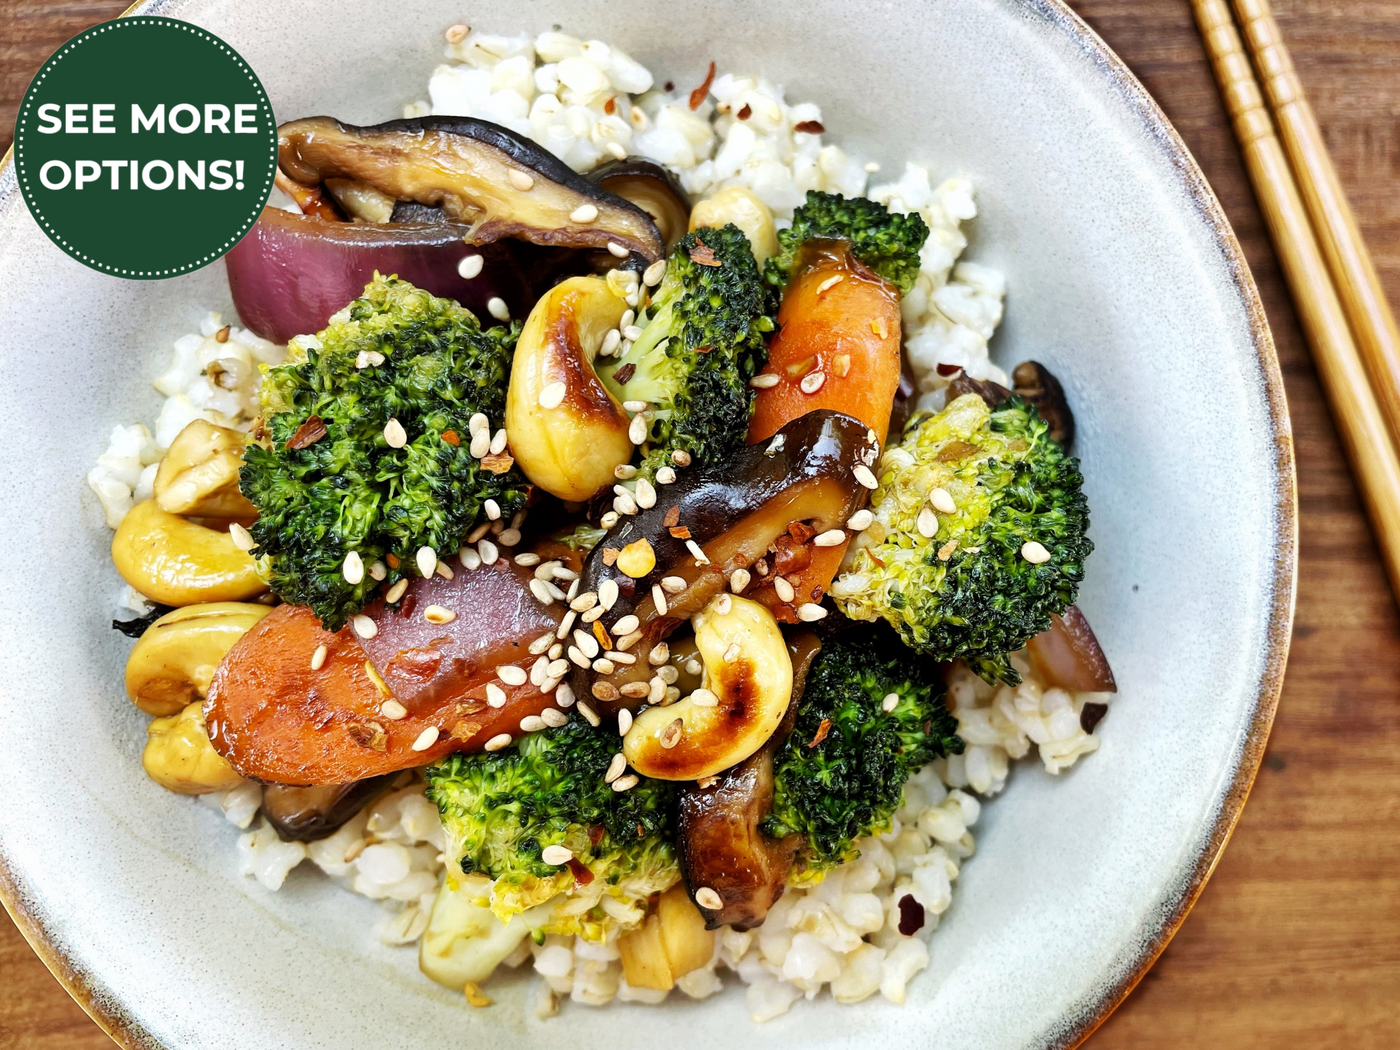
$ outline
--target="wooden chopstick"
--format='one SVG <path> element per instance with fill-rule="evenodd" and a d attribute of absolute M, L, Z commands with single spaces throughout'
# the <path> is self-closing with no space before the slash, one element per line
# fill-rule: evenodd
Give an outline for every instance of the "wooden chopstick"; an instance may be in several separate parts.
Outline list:
<path fill-rule="evenodd" d="M 1225 0 L 1192 0 L 1193 7 L 1261 208 L 1290 290 L 1346 453 L 1359 486 L 1396 597 L 1400 600 L 1400 460 L 1377 400 L 1289 164 Z"/>
<path fill-rule="evenodd" d="M 1279 133 L 1358 347 L 1370 375 L 1373 388 L 1395 442 L 1400 448 L 1400 331 L 1314 115 L 1273 16 L 1269 0 L 1232 0 L 1235 13 L 1278 127 Z"/>

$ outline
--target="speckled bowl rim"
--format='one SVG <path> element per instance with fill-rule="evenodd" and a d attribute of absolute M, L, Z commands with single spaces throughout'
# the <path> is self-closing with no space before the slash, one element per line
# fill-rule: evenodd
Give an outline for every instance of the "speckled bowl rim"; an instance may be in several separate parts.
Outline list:
<path fill-rule="evenodd" d="M 1264 753 L 1277 709 L 1290 647 L 1297 583 L 1298 508 L 1294 448 L 1285 392 L 1273 337 L 1258 291 L 1236 235 L 1202 170 L 1163 110 L 1119 56 L 1062 0 L 1021 0 L 1077 44 L 1116 89 L 1143 126 L 1173 160 L 1178 176 L 1199 214 L 1212 229 L 1245 310 L 1262 377 L 1275 456 L 1277 532 L 1273 572 L 1269 584 L 1267 651 L 1249 726 L 1213 826 L 1189 870 L 1182 873 L 1171 908 L 1164 912 L 1158 933 L 1145 943 L 1135 964 L 1123 976 L 1097 992 L 1094 1000 L 1080 1003 L 1068 1025 L 1044 1044 L 1045 1050 L 1072 1050 L 1082 1044 L 1124 1001 L 1168 945 L 1193 908 L 1220 859 L 1246 803 Z M 27 942 L 70 995 L 108 1036 L 126 1050 L 178 1050 L 154 1038 L 118 1004 L 104 1000 L 90 985 L 85 974 L 57 949 L 43 926 L 24 908 L 6 857 L 0 851 L 0 901 Z M 119 16 L 159 13 L 169 0 L 138 0 Z M 0 175 L 12 162 L 12 149 L 0 161 Z"/>

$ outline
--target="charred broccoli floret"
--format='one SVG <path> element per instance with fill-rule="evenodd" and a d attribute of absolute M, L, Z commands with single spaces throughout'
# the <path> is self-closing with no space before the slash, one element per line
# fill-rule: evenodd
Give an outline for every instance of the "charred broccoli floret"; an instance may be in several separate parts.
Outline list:
<path fill-rule="evenodd" d="M 856 839 L 887 828 L 910 776 L 931 759 L 964 750 L 956 731 L 956 722 L 944 705 L 944 687 L 934 661 L 916 657 L 886 628 L 861 627 L 848 631 L 824 645 L 808 672 L 793 731 L 774 757 L 774 794 L 772 811 L 761 827 L 773 839 L 797 832 L 803 836 L 806 867 L 821 870 L 851 858 Z M 888 710 L 885 705 L 890 696 L 897 698 Z"/>
<path fill-rule="evenodd" d="M 773 320 L 765 314 L 766 293 L 746 236 L 734 224 L 688 232 L 673 248 L 663 280 L 637 324 L 642 331 L 626 353 L 598 368 L 603 382 L 619 400 L 647 402 L 651 416 L 639 472 L 649 480 L 680 451 L 697 465 L 718 462 L 744 445 L 754 395 L 748 383 L 767 361 L 766 335 L 773 330 Z"/>
<path fill-rule="evenodd" d="M 428 798 L 438 806 L 447 838 L 447 861 L 465 874 L 480 873 L 495 879 L 491 895 L 492 908 L 503 921 L 574 886 L 599 880 L 610 895 L 630 904 L 669 887 L 679 876 L 673 844 L 676 806 L 675 786 L 667 782 L 644 779 L 627 791 L 615 791 L 604 777 L 618 749 L 617 736 L 593 729 L 577 717 L 564 726 L 529 734 L 513 745 L 495 753 L 455 754 L 426 769 Z M 544 861 L 543 850 L 555 844 L 569 849 L 574 859 L 563 866 Z M 577 932 L 570 924 L 553 924 L 549 932 Z M 606 922 L 601 914 L 591 921 Z"/>
<path fill-rule="evenodd" d="M 527 481 L 505 455 L 480 459 L 471 454 L 471 417 L 478 412 L 498 424 L 503 419 L 507 378 L 519 325 L 482 330 L 472 313 L 396 278 L 376 276 L 363 295 L 338 313 L 318 336 L 294 338 L 287 362 L 266 372 L 261 391 L 265 440 L 247 449 L 239 487 L 260 513 L 251 529 L 261 567 L 273 591 L 288 602 L 311 606 L 328 630 L 338 630 L 381 583 L 366 570 L 378 560 L 386 564 L 385 585 L 416 570 L 416 553 L 423 547 L 454 553 L 477 522 L 487 499 L 494 499 L 506 517 L 525 505 Z"/>
<path fill-rule="evenodd" d="M 1051 626 L 1051 617 L 1074 602 L 1093 543 L 1085 536 L 1090 521 L 1078 463 L 1048 436 L 1046 424 L 1031 404 L 1014 395 L 994 409 L 972 393 L 957 398 L 940 413 L 912 422 L 901 443 L 886 449 L 870 505 L 876 520 L 861 536 L 850 570 L 837 579 L 830 592 L 844 615 L 859 620 L 887 619 L 911 647 L 940 662 L 961 658 L 986 681 L 1020 681 L 1006 655 Z"/>
<path fill-rule="evenodd" d="M 763 277 L 774 293 L 780 294 L 789 281 L 801 247 L 806 241 L 816 239 L 835 239 L 849 241 L 853 253 L 858 260 L 905 293 L 913 288 L 920 270 L 920 251 L 929 234 L 928 226 L 917 213 L 893 213 L 884 205 L 863 197 L 846 198 L 842 195 L 809 190 L 804 204 L 796 209 L 791 227 L 778 232 L 779 252 L 766 261 Z"/>

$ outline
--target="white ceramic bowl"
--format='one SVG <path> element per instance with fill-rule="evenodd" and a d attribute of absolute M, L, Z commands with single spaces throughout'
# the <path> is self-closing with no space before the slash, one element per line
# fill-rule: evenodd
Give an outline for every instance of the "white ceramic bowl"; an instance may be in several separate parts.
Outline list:
<path fill-rule="evenodd" d="M 995 351 L 1004 364 L 1035 356 L 1062 377 L 1075 408 L 1096 544 L 1081 602 L 1112 660 L 1122 692 L 1102 730 L 1103 749 L 1057 780 L 1026 764 L 979 824 L 979 854 L 964 867 L 953 907 L 932 941 L 932 964 L 901 1009 L 878 999 L 844 1008 L 823 997 L 762 1028 L 749 1023 L 742 994 L 654 1007 L 569 1008 L 547 1023 L 525 1017 L 523 981 L 505 982 L 497 1009 L 476 1012 L 417 974 L 413 952 L 380 947 L 369 932 L 376 906 L 301 871 L 276 895 L 237 875 L 232 830 L 215 811 L 155 787 L 138 765 L 145 719 L 123 698 L 122 665 L 130 643 L 111 631 L 109 535 L 83 479 L 113 425 L 154 413 L 151 379 L 170 340 L 198 322 L 197 307 L 229 309 L 222 265 L 167 282 L 127 282 L 86 270 L 48 243 L 27 212 L 8 166 L 0 176 L 0 413 L 10 437 L 0 530 L 4 681 L 0 688 L 0 894 L 43 956 L 95 1017 L 129 1046 L 309 1050 L 315 1048 L 569 1045 L 577 1048 L 759 1046 L 781 1039 L 807 1046 L 1022 1048 L 1072 1045 L 1095 1026 L 1157 955 L 1194 900 L 1238 814 L 1268 733 L 1285 659 L 1292 605 L 1296 532 L 1290 431 L 1272 342 L 1239 248 L 1193 160 L 1141 87 L 1095 36 L 1056 0 L 928 0 L 912 3 L 795 0 L 619 3 L 477 0 L 470 20 L 496 30 L 563 28 L 615 42 L 677 83 L 699 82 L 705 64 L 763 73 L 822 105 L 826 127 L 849 148 L 892 165 L 907 158 L 975 180 L 982 210 L 969 256 L 1005 271 L 1011 292 Z M 281 119 L 323 112 L 365 124 L 397 116 L 438 60 L 442 29 L 464 13 L 450 1 L 154 0 L 144 10 L 192 20 L 225 37 L 258 69 Z"/>

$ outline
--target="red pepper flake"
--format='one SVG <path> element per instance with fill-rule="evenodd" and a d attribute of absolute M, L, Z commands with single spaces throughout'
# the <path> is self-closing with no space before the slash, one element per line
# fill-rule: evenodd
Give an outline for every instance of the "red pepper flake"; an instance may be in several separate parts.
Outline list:
<path fill-rule="evenodd" d="M 794 125 L 794 131 L 803 133 L 814 134 L 822 134 L 825 130 L 824 125 L 818 121 L 814 120 L 805 120 Z"/>
<path fill-rule="evenodd" d="M 824 741 L 828 735 L 832 724 L 830 718 L 823 718 L 815 735 L 811 742 L 807 745 L 809 749 L 816 747 Z"/>
<path fill-rule="evenodd" d="M 461 442 L 460 435 L 454 430 L 447 430 L 442 433 L 441 437 L 443 441 L 453 446 L 460 446 Z"/>
<path fill-rule="evenodd" d="M 585 886 L 589 884 L 593 881 L 594 877 L 593 873 L 584 865 L 576 859 L 571 858 L 567 863 L 570 870 L 574 877 L 576 886 Z"/>
<path fill-rule="evenodd" d="M 663 520 L 663 525 L 668 528 L 678 525 L 679 521 L 680 510 L 678 505 L 672 505 L 665 513 Z"/>
<path fill-rule="evenodd" d="M 494 474 L 503 474 L 509 471 L 514 463 L 513 457 L 505 452 L 485 455 L 480 461 L 483 468 Z"/>
<path fill-rule="evenodd" d="M 696 352 L 700 354 L 705 354 L 711 352 L 712 346 L 708 345 L 704 345 L 696 348 Z"/>
<path fill-rule="evenodd" d="M 815 528 L 804 522 L 798 521 L 790 524 L 787 530 L 788 534 L 799 544 L 805 544 L 815 536 L 816 532 Z"/>
<path fill-rule="evenodd" d="M 910 894 L 905 894 L 898 902 L 900 917 L 898 927 L 899 933 L 904 936 L 912 936 L 925 925 L 925 907 Z"/>
<path fill-rule="evenodd" d="M 609 97 L 604 104 L 604 110 L 606 114 L 611 115 L 615 112 L 616 106 L 615 97 Z"/>
<path fill-rule="evenodd" d="M 675 526 L 667 529 L 672 537 L 681 540 L 687 540 L 692 538 L 692 534 L 688 527 L 684 526 Z"/>
<path fill-rule="evenodd" d="M 463 720 L 455 723 L 451 730 L 450 737 L 461 742 L 470 742 L 481 729 L 481 723 L 473 721 Z"/>
<path fill-rule="evenodd" d="M 594 825 L 589 828 L 590 843 L 593 847 L 597 847 L 601 842 L 605 833 L 605 828 L 600 825 Z"/>
<path fill-rule="evenodd" d="M 400 564 L 400 560 L 394 553 L 387 553 L 385 556 L 385 560 L 389 567 L 393 569 L 399 568 Z"/>
<path fill-rule="evenodd" d="M 380 752 L 385 752 L 387 748 L 387 736 L 382 726 L 376 722 L 371 722 L 367 724 L 357 723 L 351 723 L 347 725 L 347 733 L 356 743 L 363 747 Z"/>
<path fill-rule="evenodd" d="M 625 385 L 634 376 L 636 369 L 636 363 L 628 363 L 617 369 L 614 375 L 614 380 L 620 385 Z"/>
<path fill-rule="evenodd" d="M 962 371 L 961 366 L 945 363 L 940 363 L 936 365 L 936 370 L 939 375 L 946 378 L 954 376 Z"/>
<path fill-rule="evenodd" d="M 286 443 L 286 448 L 296 450 L 303 449 L 326 437 L 328 430 L 323 420 L 318 415 L 310 415 Z"/>
<path fill-rule="evenodd" d="M 750 105 L 746 103 L 738 112 L 736 115 L 739 120 L 747 120 L 752 114 L 752 110 Z"/>
<path fill-rule="evenodd" d="M 689 253 L 690 259 L 700 265 L 713 266 L 721 266 L 722 264 L 715 254 L 712 248 L 697 239 L 697 245 Z"/>
<path fill-rule="evenodd" d="M 816 585 L 812 587 L 810 594 L 812 602 L 819 604 L 822 600 L 824 592 L 822 585 Z"/>
<path fill-rule="evenodd" d="M 707 75 L 704 81 L 699 87 L 692 91 L 689 97 L 689 108 L 693 111 L 698 110 L 708 96 L 716 73 L 715 61 L 710 61 Z"/>

